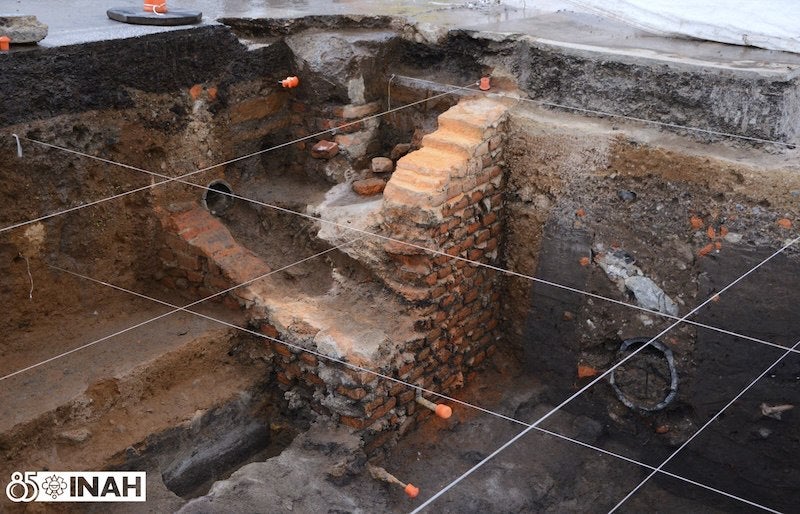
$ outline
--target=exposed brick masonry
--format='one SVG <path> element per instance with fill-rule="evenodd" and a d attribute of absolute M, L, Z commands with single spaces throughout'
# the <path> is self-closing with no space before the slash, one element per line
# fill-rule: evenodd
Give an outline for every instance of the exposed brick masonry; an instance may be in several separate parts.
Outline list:
<path fill-rule="evenodd" d="M 499 297 L 495 272 L 447 256 L 458 256 L 485 263 L 496 263 L 501 237 L 503 126 L 506 106 L 486 99 L 465 100 L 439 117 L 440 129 L 422 139 L 422 148 L 400 159 L 384 193 L 384 229 L 391 237 L 447 252 L 439 256 L 399 243 L 385 244 L 389 267 L 374 270 L 406 305 L 365 319 L 356 313 L 351 320 L 343 319 L 340 313 L 330 312 L 318 301 L 288 301 L 268 287 L 257 284 L 240 288 L 228 295 L 228 302 L 245 308 L 251 323 L 266 335 L 345 360 L 436 391 L 450 392 L 463 385 L 481 362 L 493 353 L 499 314 Z M 272 342 L 277 385 L 286 391 L 290 406 L 304 405 L 364 432 L 373 449 L 387 440 L 412 425 L 419 414 L 430 415 L 416 405 L 414 389 L 331 363 L 307 353 Z M 236 242 L 221 222 L 205 210 L 196 208 L 180 213 L 160 212 L 168 243 L 161 253 L 165 266 L 164 284 L 198 295 L 207 295 L 266 273 L 270 267 Z"/>

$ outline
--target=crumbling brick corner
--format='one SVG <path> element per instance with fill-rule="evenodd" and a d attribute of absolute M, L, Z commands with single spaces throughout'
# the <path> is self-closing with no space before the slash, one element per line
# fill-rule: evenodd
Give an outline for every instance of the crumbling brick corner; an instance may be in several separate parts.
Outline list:
<path fill-rule="evenodd" d="M 393 265 L 385 279 L 388 286 L 417 308 L 421 315 L 415 326 L 423 342 L 415 351 L 413 367 L 399 370 L 398 377 L 443 392 L 449 392 L 472 379 L 479 364 L 495 352 L 500 309 L 499 279 L 497 271 L 473 263 L 496 265 L 502 236 L 503 178 L 503 153 L 507 105 L 484 98 L 465 100 L 439 116 L 439 129 L 424 137 L 421 149 L 398 160 L 397 169 L 385 190 L 384 218 L 386 232 L 394 239 L 383 246 Z M 438 249 L 441 253 L 435 254 L 422 248 Z M 417 246 L 400 243 L 411 242 Z"/>

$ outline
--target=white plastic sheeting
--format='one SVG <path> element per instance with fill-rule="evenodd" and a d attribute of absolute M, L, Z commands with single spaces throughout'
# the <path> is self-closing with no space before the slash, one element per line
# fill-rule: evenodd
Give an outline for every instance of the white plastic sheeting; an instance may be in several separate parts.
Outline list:
<path fill-rule="evenodd" d="M 565 0 L 581 11 L 592 13 L 619 21 L 652 33 L 661 35 L 689 37 L 738 45 L 753 46 L 768 49 L 800 53 L 800 0 Z"/>

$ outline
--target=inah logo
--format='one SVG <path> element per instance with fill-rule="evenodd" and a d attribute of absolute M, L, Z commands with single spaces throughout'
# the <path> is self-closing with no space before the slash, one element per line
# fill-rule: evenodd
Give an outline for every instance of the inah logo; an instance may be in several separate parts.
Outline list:
<path fill-rule="evenodd" d="M 46 478 L 42 485 L 45 491 L 45 493 L 51 495 L 54 500 L 67 489 L 67 484 L 62 477 L 54 475 Z"/>
<path fill-rule="evenodd" d="M 6 486 L 6 496 L 15 503 L 25 502 L 137 502 L 146 501 L 146 472 L 32 472 L 12 472 L 11 480 Z"/>

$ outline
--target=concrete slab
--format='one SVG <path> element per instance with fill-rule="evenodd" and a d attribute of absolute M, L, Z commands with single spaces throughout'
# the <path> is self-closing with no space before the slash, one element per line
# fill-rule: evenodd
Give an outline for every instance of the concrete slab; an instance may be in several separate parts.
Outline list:
<path fill-rule="evenodd" d="M 198 10 L 203 12 L 202 25 L 217 24 L 220 18 L 293 18 L 314 15 L 385 15 L 407 18 L 411 23 L 430 23 L 456 29 L 531 36 L 538 42 L 575 50 L 641 59 L 651 59 L 731 69 L 756 71 L 773 75 L 782 74 L 787 80 L 800 75 L 800 55 L 701 41 L 675 39 L 655 36 L 620 23 L 593 15 L 569 11 L 570 4 L 557 0 L 544 0 L 529 8 L 525 3 L 512 0 L 490 5 L 447 0 L 431 3 L 412 0 L 353 0 L 345 2 L 268 0 L 257 2 L 242 0 L 177 0 L 168 2 L 170 8 Z M 185 30 L 185 27 L 162 27 L 132 26 L 109 20 L 105 13 L 111 7 L 127 7 L 125 0 L 73 0 L 68 7 L 58 0 L 19 0 L 10 10 L 10 14 L 33 14 L 50 27 L 50 34 L 40 45 L 51 47 L 103 40 L 136 37 L 168 30 Z M 131 8 L 138 8 L 142 2 L 127 0 Z"/>

